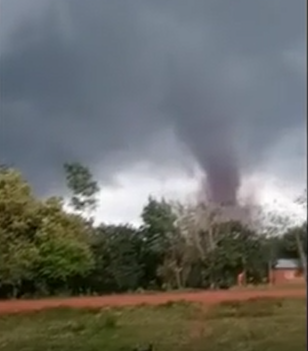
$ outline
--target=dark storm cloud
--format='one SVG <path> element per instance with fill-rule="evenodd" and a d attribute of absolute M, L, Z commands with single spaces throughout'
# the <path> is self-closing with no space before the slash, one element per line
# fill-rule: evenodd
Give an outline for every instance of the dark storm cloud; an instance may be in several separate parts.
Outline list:
<path fill-rule="evenodd" d="M 257 165 L 272 143 L 291 127 L 305 124 L 305 88 L 304 69 L 298 56 L 303 55 L 305 43 L 305 0 L 271 0 L 207 1 L 179 0 L 163 1 L 159 0 L 127 1 L 78 0 L 44 1 L 48 5 L 32 21 L 20 15 L 14 24 L 13 14 L 27 5 L 34 10 L 35 1 L 24 0 L 16 1 L 3 0 L 2 11 L 3 22 L 11 20 L 14 29 L 5 45 L 1 45 L 1 77 L 0 157 L 4 162 L 13 163 L 22 168 L 41 192 L 58 183 L 62 162 L 78 159 L 94 167 L 98 165 L 103 167 L 103 173 L 111 178 L 116 166 L 147 157 L 146 146 L 148 138 L 167 128 L 174 128 L 180 139 L 185 141 L 202 167 L 206 169 L 216 198 L 233 198 L 239 179 L 240 170 Z M 126 155 L 114 163 L 114 155 Z M 159 139 L 156 148 L 160 150 Z"/>

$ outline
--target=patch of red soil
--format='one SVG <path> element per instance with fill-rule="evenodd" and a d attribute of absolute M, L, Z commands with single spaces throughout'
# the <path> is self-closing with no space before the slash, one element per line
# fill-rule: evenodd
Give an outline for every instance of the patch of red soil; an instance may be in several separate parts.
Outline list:
<path fill-rule="evenodd" d="M 208 304 L 213 304 L 230 300 L 244 300 L 261 297 L 297 297 L 302 298 L 306 297 L 306 289 L 299 289 L 297 290 L 286 290 L 242 291 L 224 291 L 208 292 L 210 291 L 198 292 L 168 293 L 136 295 L 115 295 L 96 297 L 58 298 L 52 299 L 30 300 L 18 300 L 0 301 L 0 314 L 7 314 L 27 312 L 63 307 L 74 308 L 100 308 L 112 306 L 132 306 L 144 304 L 157 305 L 166 303 L 170 301 L 181 301 L 196 302 Z"/>

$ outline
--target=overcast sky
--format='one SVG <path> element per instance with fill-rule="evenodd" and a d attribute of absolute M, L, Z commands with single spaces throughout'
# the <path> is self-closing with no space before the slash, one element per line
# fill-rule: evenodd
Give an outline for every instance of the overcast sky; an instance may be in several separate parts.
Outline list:
<path fill-rule="evenodd" d="M 187 193 L 187 181 L 195 175 L 195 169 L 212 175 L 213 186 L 226 192 L 238 188 L 247 174 L 260 173 L 276 177 L 294 187 L 304 187 L 306 173 L 306 0 L 128 0 L 0 0 L 0 80 L 1 88 L 0 141 L 0 161 L 20 167 L 40 195 L 60 191 L 63 184 L 62 163 L 69 161 L 80 161 L 91 167 L 106 192 L 123 190 L 123 179 L 134 176 L 139 182 L 131 180 L 127 194 L 138 193 L 131 201 L 137 203 L 131 207 L 139 208 L 147 193 L 156 192 L 163 179 L 173 179 L 172 183 L 184 180 L 176 193 Z M 122 212 L 127 213 L 128 202 L 122 197 L 119 206 L 124 206 Z"/>

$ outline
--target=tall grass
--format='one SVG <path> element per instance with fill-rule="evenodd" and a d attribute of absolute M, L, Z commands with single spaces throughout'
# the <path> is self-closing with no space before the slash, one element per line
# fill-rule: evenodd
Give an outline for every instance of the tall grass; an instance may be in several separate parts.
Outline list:
<path fill-rule="evenodd" d="M 55 350 L 68 351 L 119 351 L 146 350 L 149 344 L 153 344 L 153 351 L 302 351 L 306 350 L 306 301 L 299 299 L 268 299 L 252 299 L 245 302 L 232 301 L 222 303 L 216 306 L 207 306 L 188 303 L 184 301 L 166 303 L 160 306 L 146 306 L 89 310 L 73 310 L 66 308 L 33 313 L 25 315 L 0 316 L 0 351 L 51 351 Z"/>

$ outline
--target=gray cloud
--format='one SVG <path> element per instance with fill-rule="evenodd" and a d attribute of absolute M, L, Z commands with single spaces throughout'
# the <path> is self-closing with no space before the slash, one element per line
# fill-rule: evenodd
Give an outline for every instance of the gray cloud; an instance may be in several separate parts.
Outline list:
<path fill-rule="evenodd" d="M 166 156 L 158 136 L 162 131 L 172 128 L 180 140 L 185 142 L 203 168 L 207 170 L 213 191 L 217 199 L 233 197 L 242 172 L 261 163 L 272 144 L 291 128 L 304 125 L 306 93 L 305 68 L 302 64 L 305 50 L 305 0 L 240 0 L 236 2 L 228 0 L 210 0 L 205 2 L 190 0 L 139 0 L 129 1 L 76 0 L 46 1 L 30 0 L 3 0 L 0 30 L 5 27 L 7 35 L 1 37 L 0 76 L 1 90 L 0 141 L 0 159 L 20 166 L 41 193 L 58 185 L 62 170 L 61 163 L 71 160 L 80 160 L 93 167 L 103 166 L 103 172 L 109 182 L 118 167 L 149 156 L 146 148 L 149 139 L 157 135 L 157 163 Z M 114 155 L 121 155 L 115 163 Z"/>

